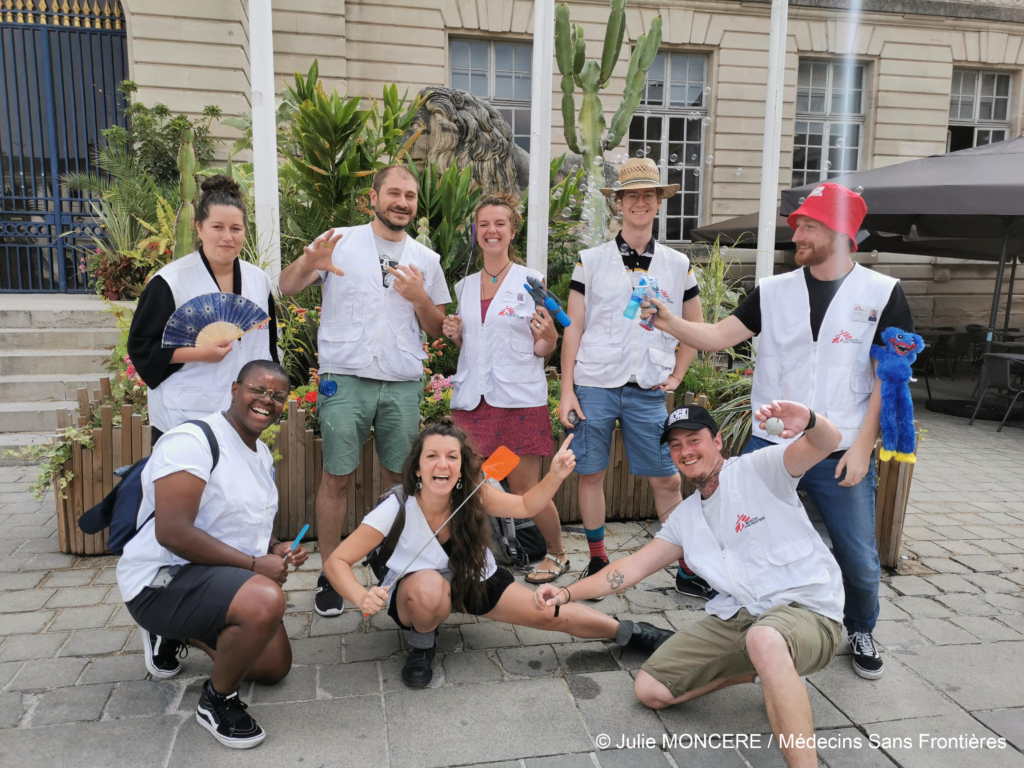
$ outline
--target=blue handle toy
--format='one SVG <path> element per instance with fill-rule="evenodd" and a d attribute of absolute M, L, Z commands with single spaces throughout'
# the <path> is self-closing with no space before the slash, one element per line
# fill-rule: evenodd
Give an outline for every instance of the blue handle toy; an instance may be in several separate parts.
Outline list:
<path fill-rule="evenodd" d="M 652 296 L 656 297 L 660 296 L 657 281 L 654 277 L 640 277 L 638 284 L 633 290 L 626 308 L 623 314 L 626 319 L 635 319 L 643 301 Z M 653 330 L 654 322 L 657 312 L 640 322 L 640 326 L 646 330 Z"/>
<path fill-rule="evenodd" d="M 527 283 L 523 285 L 528 291 L 538 306 L 543 305 L 555 318 L 563 327 L 567 327 L 571 325 L 571 320 L 565 312 L 559 299 L 552 294 L 541 281 L 534 277 L 528 276 Z"/>
<path fill-rule="evenodd" d="M 286 560 L 299 545 L 303 537 L 309 529 L 309 524 L 305 524 L 293 542 L 288 554 L 285 557 Z"/>

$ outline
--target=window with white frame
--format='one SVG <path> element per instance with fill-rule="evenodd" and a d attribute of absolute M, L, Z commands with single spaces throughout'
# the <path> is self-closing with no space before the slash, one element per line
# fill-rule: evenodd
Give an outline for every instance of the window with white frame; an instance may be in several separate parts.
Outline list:
<path fill-rule="evenodd" d="M 947 136 L 947 151 L 954 151 L 1003 141 L 1008 138 L 1010 127 L 1010 104 L 1011 74 L 1004 72 L 954 68 L 950 93 L 949 124 Z"/>
<path fill-rule="evenodd" d="M 865 65 L 856 62 L 809 60 L 799 61 L 798 71 L 793 159 L 792 185 L 797 186 L 824 181 L 858 169 L 864 140 L 865 88 Z"/>
<path fill-rule="evenodd" d="M 464 90 L 489 102 L 511 127 L 515 143 L 528 152 L 530 148 L 532 45 L 508 42 L 464 40 L 450 40 L 450 82 L 452 88 Z"/>
<path fill-rule="evenodd" d="M 670 242 L 690 241 L 690 229 L 698 226 L 701 219 L 705 130 L 708 120 L 707 58 L 703 55 L 659 53 L 650 68 L 640 106 L 631 121 L 628 139 L 628 153 L 630 157 L 648 157 L 658 164 L 665 184 L 680 184 L 680 192 L 663 202 L 655 223 L 654 235 L 660 240 Z"/>

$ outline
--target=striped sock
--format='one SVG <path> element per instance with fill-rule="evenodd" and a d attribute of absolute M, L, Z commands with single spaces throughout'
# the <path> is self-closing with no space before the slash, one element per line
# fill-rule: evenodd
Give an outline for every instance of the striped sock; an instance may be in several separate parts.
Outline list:
<path fill-rule="evenodd" d="M 678 574 L 686 578 L 692 578 L 696 575 L 687 566 L 684 558 L 680 558 L 678 561 Z"/>
<path fill-rule="evenodd" d="M 605 529 L 603 525 L 595 529 L 584 529 L 589 547 L 591 558 L 601 558 L 607 562 L 608 558 L 604 541 Z"/>

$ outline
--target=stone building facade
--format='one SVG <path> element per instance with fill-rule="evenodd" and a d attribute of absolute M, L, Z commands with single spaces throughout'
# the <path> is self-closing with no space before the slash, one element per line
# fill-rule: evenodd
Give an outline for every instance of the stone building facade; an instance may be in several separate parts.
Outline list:
<path fill-rule="evenodd" d="M 864 170 L 1024 133 L 1024 0 L 790 0 L 786 65 L 780 187 L 824 179 L 850 169 Z M 663 44 L 627 144 L 615 151 L 646 154 L 660 162 L 668 179 L 684 184 L 678 200 L 665 204 L 658 235 L 667 242 L 683 242 L 690 228 L 758 210 L 770 0 L 629 0 L 626 39 L 633 42 L 657 13 L 663 17 Z M 325 86 L 352 95 L 374 96 L 390 81 L 413 93 L 430 84 L 463 87 L 489 99 L 509 117 L 518 140 L 528 145 L 530 62 L 533 3 L 526 0 L 273 0 L 275 68 L 283 81 L 317 57 Z M 249 110 L 247 2 L 237 0 L 122 0 L 128 26 L 130 70 L 145 103 L 162 101 L 175 110 L 196 112 L 214 102 L 231 115 Z M 865 253 L 860 258 L 874 268 L 901 278 L 919 322 L 962 323 L 986 318 L 996 269 L 993 264 Z M 585 26 L 590 57 L 599 56 L 609 4 L 570 0 L 572 18 Z M 622 93 L 630 48 L 624 45 L 612 82 L 603 95 L 609 117 Z M 560 111 L 553 116 L 553 152 L 565 151 Z M 1015 292 L 1024 298 L 1024 278 Z"/>

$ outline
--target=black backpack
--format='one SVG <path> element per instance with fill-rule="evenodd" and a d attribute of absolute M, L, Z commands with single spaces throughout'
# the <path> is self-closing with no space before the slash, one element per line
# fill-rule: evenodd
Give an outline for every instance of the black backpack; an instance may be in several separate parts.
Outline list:
<path fill-rule="evenodd" d="M 529 518 L 503 518 L 489 517 L 492 535 L 491 549 L 497 563 L 506 566 L 525 568 L 531 563 L 541 559 L 547 554 L 547 543 L 533 520 Z M 506 484 L 488 480 L 491 485 L 507 493 Z"/>
<path fill-rule="evenodd" d="M 141 525 L 137 525 L 138 513 L 143 497 L 142 472 L 151 457 L 146 457 L 133 464 L 116 469 L 113 474 L 122 479 L 101 502 L 83 514 L 78 523 L 80 529 L 87 534 L 95 534 L 109 527 L 107 547 L 114 555 L 121 555 L 125 546 L 137 533 L 144 526 L 154 518 L 155 510 Z M 193 420 L 186 422 L 200 428 L 209 442 L 213 459 L 211 473 L 219 462 L 219 444 L 211 427 L 205 421 Z"/>
<path fill-rule="evenodd" d="M 405 518 L 405 506 L 407 495 L 402 484 L 397 484 L 387 489 L 377 500 L 377 507 L 391 496 L 395 496 L 399 505 L 399 510 L 390 530 L 382 543 L 369 553 L 363 562 L 363 566 L 369 566 L 380 584 L 388 572 L 387 562 L 393 554 L 404 528 Z"/>

